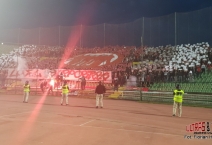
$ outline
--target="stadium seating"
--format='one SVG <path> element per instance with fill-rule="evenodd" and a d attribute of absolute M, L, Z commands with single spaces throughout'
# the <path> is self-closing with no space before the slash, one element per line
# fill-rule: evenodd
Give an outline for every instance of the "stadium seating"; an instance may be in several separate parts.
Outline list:
<path fill-rule="evenodd" d="M 155 47 L 145 47 L 141 48 L 133 46 L 109 46 L 102 48 L 97 47 L 93 48 L 71 48 L 70 55 L 71 60 L 62 68 L 73 69 L 91 69 L 106 70 L 114 72 L 114 74 L 119 75 L 118 78 L 120 77 L 120 74 L 127 76 L 128 75 L 136 75 L 138 79 L 142 79 L 142 75 L 145 83 L 146 83 L 147 74 L 151 75 L 150 76 L 150 82 L 152 82 L 149 89 L 151 91 L 172 91 L 175 87 L 176 83 L 180 83 L 181 87 L 187 92 L 197 93 L 195 92 L 204 93 L 211 93 L 212 73 L 202 73 L 200 77 L 196 77 L 196 66 L 211 65 L 212 55 L 209 44 L 206 42 L 201 43 L 177 45 L 176 47 L 171 45 Z M 11 46 L 3 46 L 7 49 L 3 49 L 1 59 L 4 63 L 5 64 L 0 66 L 5 69 L 10 68 L 16 68 L 19 64 L 14 58 L 16 55 L 19 62 L 22 59 L 26 61 L 26 67 L 30 69 L 36 68 L 41 69 L 56 69 L 60 66 L 60 62 L 64 56 L 64 52 L 66 52 L 66 48 L 56 47 L 39 46 L 31 45 L 24 45 L 22 46 L 12 46 L 15 48 L 11 50 Z M 181 71 L 191 74 L 193 79 L 188 78 L 188 77 L 184 80 L 182 80 L 164 76 L 162 79 L 157 75 L 161 72 L 165 74 L 165 71 L 169 76 L 174 70 L 178 73 Z M 74 62 L 82 62 L 82 58 L 84 58 L 88 56 L 89 53 L 89 60 L 86 59 L 84 63 L 101 60 L 108 59 L 106 64 L 102 65 L 104 66 L 96 65 L 99 63 L 94 63 L 88 67 L 87 65 L 77 64 Z M 115 63 L 107 63 L 112 60 L 112 56 L 107 58 L 102 56 L 92 60 L 95 56 L 92 54 L 99 54 L 103 54 L 108 53 L 115 54 L 119 57 Z M 88 81 L 87 85 L 94 88 L 97 84 Z M 8 61 L 3 61 L 5 57 L 8 58 Z M 108 88 L 112 88 L 111 85 L 107 84 Z M 206 71 L 208 70 L 206 67 Z"/>

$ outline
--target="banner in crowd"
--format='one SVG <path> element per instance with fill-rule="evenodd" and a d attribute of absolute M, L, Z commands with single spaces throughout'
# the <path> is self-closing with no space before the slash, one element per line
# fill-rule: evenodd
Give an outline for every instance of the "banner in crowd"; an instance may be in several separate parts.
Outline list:
<path fill-rule="evenodd" d="M 99 81 L 112 82 L 112 78 L 111 71 L 90 70 L 75 70 L 63 69 L 47 70 L 35 69 L 19 70 L 13 69 L 9 69 L 8 72 L 7 78 L 10 79 L 17 79 L 15 78 L 22 79 L 53 79 L 57 78 L 58 75 L 63 76 L 63 79 L 68 80 L 78 81 L 83 75 L 87 81 Z"/>

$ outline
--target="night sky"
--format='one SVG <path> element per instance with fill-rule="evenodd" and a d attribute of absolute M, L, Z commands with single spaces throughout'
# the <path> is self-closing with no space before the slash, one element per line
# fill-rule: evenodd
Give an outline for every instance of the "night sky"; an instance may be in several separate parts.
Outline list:
<path fill-rule="evenodd" d="M 43 27 L 66 26 L 77 25 L 81 24 L 86 25 L 93 25 L 105 23 L 123 23 L 130 22 L 142 17 L 154 17 L 166 15 L 176 12 L 187 12 L 196 10 L 212 6 L 212 0 L 0 0 L 0 29 L 11 28 L 34 28 Z"/>

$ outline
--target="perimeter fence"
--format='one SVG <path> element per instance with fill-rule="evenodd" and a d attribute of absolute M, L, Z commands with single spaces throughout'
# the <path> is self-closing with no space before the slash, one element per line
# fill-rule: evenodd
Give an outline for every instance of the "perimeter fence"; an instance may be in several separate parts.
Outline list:
<path fill-rule="evenodd" d="M 173 102 L 173 92 L 147 92 L 137 91 L 133 90 L 135 91 L 123 91 L 121 96 L 118 98 L 121 99 L 132 100 L 139 101 L 155 103 L 159 103 L 172 104 Z M 183 104 L 186 105 L 191 106 L 208 107 L 212 107 L 212 95 L 210 94 L 193 94 L 185 93 L 183 97 Z"/>
<path fill-rule="evenodd" d="M 171 45 L 187 44 L 189 43 L 193 44 L 201 42 L 209 42 L 209 44 L 212 44 L 212 7 L 208 7 L 200 10 L 184 13 L 174 13 L 169 15 L 151 18 L 143 17 L 132 22 L 120 24 L 111 24 L 105 23 L 97 25 L 87 26 L 83 25 L 71 26 L 62 26 L 43 28 L 44 27 L 29 29 L 23 29 L 19 28 L 15 29 L 0 29 L 0 41 L 5 43 L 16 44 L 32 44 L 36 45 L 59 46 L 67 46 L 90 47 L 92 48 L 97 46 L 99 47 L 120 45 L 119 46 L 125 45 L 126 46 L 158 46 L 170 44 Z"/>

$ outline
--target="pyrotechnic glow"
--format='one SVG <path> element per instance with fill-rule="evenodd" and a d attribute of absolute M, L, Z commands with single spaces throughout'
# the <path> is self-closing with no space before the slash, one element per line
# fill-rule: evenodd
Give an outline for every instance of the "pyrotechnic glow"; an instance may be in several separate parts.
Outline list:
<path fill-rule="evenodd" d="M 72 85 L 74 84 L 70 85 L 70 88 L 75 88 L 76 85 Z"/>
<path fill-rule="evenodd" d="M 51 79 L 50 84 L 52 86 L 54 86 L 54 81 L 55 80 Z"/>

